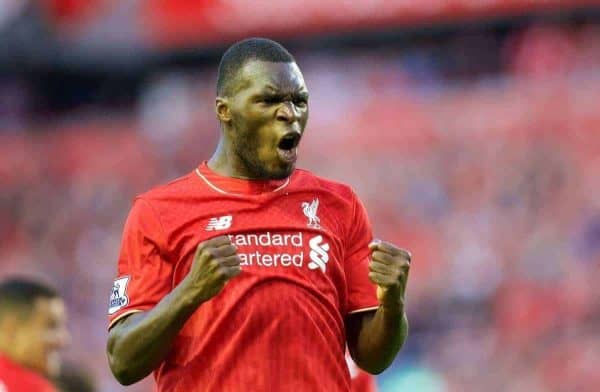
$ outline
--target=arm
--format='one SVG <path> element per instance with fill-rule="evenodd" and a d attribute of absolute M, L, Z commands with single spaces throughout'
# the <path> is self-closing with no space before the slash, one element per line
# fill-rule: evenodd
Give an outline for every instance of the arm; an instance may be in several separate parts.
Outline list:
<path fill-rule="evenodd" d="M 375 312 L 364 312 L 350 315 L 347 320 L 348 340 L 349 351 L 359 367 L 372 374 L 378 374 L 385 370 L 392 362 L 404 343 L 408 333 L 408 321 L 404 311 L 404 296 L 410 264 L 410 254 L 406 251 L 388 243 L 374 242 L 370 244 L 372 253 L 372 260 L 369 266 L 369 277 L 373 283 L 377 284 L 377 295 L 380 305 Z"/>
<path fill-rule="evenodd" d="M 160 301 L 152 310 L 133 314 L 119 321 L 110 329 L 107 347 L 109 365 L 114 375 L 121 384 L 130 385 L 142 379 L 152 372 L 165 358 L 175 338 L 187 320 L 202 303 L 207 301 L 219 293 L 228 280 L 240 273 L 240 260 L 236 253 L 238 249 L 230 243 L 229 237 L 223 236 L 206 241 L 198 246 L 190 272 L 174 290 Z"/>
<path fill-rule="evenodd" d="M 348 345 L 350 353 L 359 367 L 372 374 L 378 374 L 385 370 L 392 362 L 403 345 L 408 333 L 408 322 L 405 313 L 401 310 L 387 310 L 381 306 L 375 311 L 362 312 L 350 315 L 347 321 L 348 339 Z"/>
<path fill-rule="evenodd" d="M 188 282 L 184 281 L 162 300 L 151 311 L 135 313 L 118 321 L 110 330 L 107 347 L 109 365 L 116 379 L 123 385 L 130 385 L 144 378 L 157 367 L 167 354 L 174 339 L 187 320 L 199 305 L 203 302 L 189 293 L 187 288 Z"/>

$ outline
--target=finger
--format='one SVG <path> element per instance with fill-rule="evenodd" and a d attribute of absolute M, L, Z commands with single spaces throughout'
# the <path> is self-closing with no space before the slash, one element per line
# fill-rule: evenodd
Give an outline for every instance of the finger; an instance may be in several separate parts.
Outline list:
<path fill-rule="evenodd" d="M 239 265 L 237 266 L 226 267 L 225 272 L 225 276 L 229 279 L 230 279 L 240 274 L 242 271 L 241 267 Z"/>
<path fill-rule="evenodd" d="M 375 251 L 372 256 L 372 263 L 375 262 L 381 264 L 386 265 L 393 268 L 398 268 L 402 269 L 406 274 L 410 268 L 410 262 L 405 258 L 401 256 L 390 256 L 389 254 L 380 252 L 379 251 Z"/>
<path fill-rule="evenodd" d="M 398 256 L 398 255 L 402 256 L 410 261 L 412 257 L 411 253 L 407 250 L 396 246 L 388 242 L 383 241 L 379 240 L 375 240 L 369 244 L 369 248 L 373 251 L 374 250 L 378 250 L 382 252 L 387 253 L 393 256 Z"/>
<path fill-rule="evenodd" d="M 408 261 L 409 265 L 412 261 L 412 254 L 411 252 L 407 250 L 402 248 L 398 248 L 400 255 L 401 256 Z"/>
<path fill-rule="evenodd" d="M 228 280 L 237 275 L 241 272 L 241 266 L 237 265 L 238 266 L 228 266 L 220 265 L 214 269 L 213 276 L 219 281 L 224 281 Z"/>
<path fill-rule="evenodd" d="M 237 251 L 237 247 L 233 245 L 229 244 L 231 245 L 224 245 L 220 247 L 210 248 L 206 249 L 206 252 L 214 258 L 221 258 L 236 255 Z"/>
<path fill-rule="evenodd" d="M 393 256 L 387 253 L 385 253 L 381 251 L 375 250 L 371 255 L 371 259 L 379 261 L 381 263 L 389 265 L 396 265 L 398 264 L 398 260 Z"/>
<path fill-rule="evenodd" d="M 198 245 L 198 250 L 201 251 L 204 249 L 214 247 L 218 247 L 231 244 L 231 241 L 229 237 L 225 235 L 221 236 L 220 236 L 212 238 L 203 242 Z"/>
<path fill-rule="evenodd" d="M 394 255 L 398 254 L 398 252 L 399 248 L 392 244 L 388 242 L 380 240 L 381 239 L 374 239 L 369 245 L 369 247 L 373 250 L 378 250 Z"/>
<path fill-rule="evenodd" d="M 404 283 L 407 278 L 407 271 L 397 267 L 393 267 L 379 264 L 380 265 L 374 264 L 376 265 L 370 266 L 370 271 L 375 272 L 382 275 L 385 275 L 387 280 L 388 278 L 390 282 L 399 282 Z"/>
<path fill-rule="evenodd" d="M 369 272 L 369 279 L 374 283 L 379 286 L 386 287 L 390 287 L 399 286 L 400 282 L 400 281 L 386 274 L 381 273 L 377 272 Z"/>
<path fill-rule="evenodd" d="M 229 256 L 218 259 L 218 262 L 222 265 L 228 267 L 233 267 L 238 266 L 241 264 L 241 260 L 239 256 L 237 255 L 231 255 L 233 256 Z"/>
<path fill-rule="evenodd" d="M 387 260 L 380 260 L 382 259 L 378 257 L 380 256 L 376 256 L 371 259 L 371 260 L 382 264 L 388 265 L 391 267 L 395 268 L 399 268 L 406 271 L 410 268 L 410 261 L 409 261 L 405 258 L 401 256 L 393 256 L 391 262 Z"/>
<path fill-rule="evenodd" d="M 381 263 L 377 261 L 372 261 L 369 265 L 369 271 L 376 272 L 384 274 L 387 274 L 391 272 L 393 267 L 387 264 Z"/>

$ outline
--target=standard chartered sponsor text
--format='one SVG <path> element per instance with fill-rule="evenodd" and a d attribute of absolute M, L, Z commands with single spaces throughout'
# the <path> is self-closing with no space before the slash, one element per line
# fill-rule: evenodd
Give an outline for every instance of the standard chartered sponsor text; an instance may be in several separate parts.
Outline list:
<path fill-rule="evenodd" d="M 243 248 L 237 253 L 242 261 L 241 266 L 248 266 L 252 265 L 256 266 L 273 267 L 279 266 L 286 267 L 302 267 L 304 260 L 304 254 L 303 250 L 304 244 L 303 232 L 291 233 L 276 233 L 266 232 L 259 234 L 230 234 L 229 237 L 233 245 L 240 247 L 250 247 L 255 248 L 260 247 L 266 248 L 273 247 L 282 247 L 281 252 L 275 253 L 271 250 L 265 249 L 265 251 L 255 250 L 248 252 L 244 252 Z M 294 248 L 300 248 L 295 252 Z"/>

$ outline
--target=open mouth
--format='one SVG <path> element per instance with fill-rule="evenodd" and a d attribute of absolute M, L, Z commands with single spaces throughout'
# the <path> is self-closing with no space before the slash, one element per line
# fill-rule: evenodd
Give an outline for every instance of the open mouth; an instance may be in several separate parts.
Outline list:
<path fill-rule="evenodd" d="M 284 135 L 280 140 L 277 146 L 277 148 L 280 158 L 284 161 L 288 163 L 294 163 L 297 158 L 297 147 L 299 143 L 301 135 L 297 132 L 291 132 Z"/>
<path fill-rule="evenodd" d="M 299 143 L 300 139 L 300 134 L 296 132 L 292 132 L 288 133 L 282 137 L 278 144 L 278 148 L 282 150 L 291 150 L 296 148 Z"/>

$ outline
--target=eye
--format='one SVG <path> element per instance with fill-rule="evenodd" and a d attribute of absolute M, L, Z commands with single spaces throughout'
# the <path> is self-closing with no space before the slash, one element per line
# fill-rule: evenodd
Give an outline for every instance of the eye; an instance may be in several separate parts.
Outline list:
<path fill-rule="evenodd" d="M 259 101 L 268 105 L 278 103 L 282 100 L 279 97 L 275 96 L 266 96 L 262 98 Z"/>
<path fill-rule="evenodd" d="M 297 106 L 303 107 L 307 105 L 307 98 L 303 97 L 296 97 L 298 98 L 294 98 L 293 103 Z"/>

